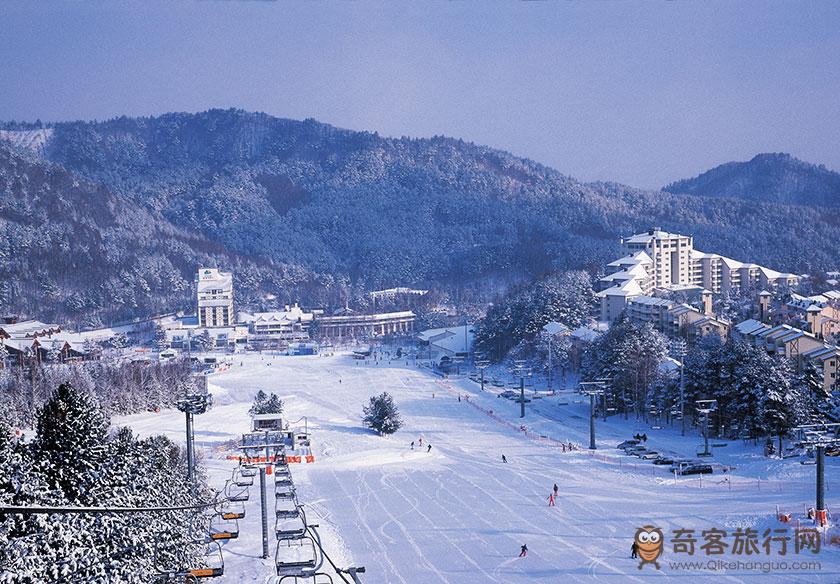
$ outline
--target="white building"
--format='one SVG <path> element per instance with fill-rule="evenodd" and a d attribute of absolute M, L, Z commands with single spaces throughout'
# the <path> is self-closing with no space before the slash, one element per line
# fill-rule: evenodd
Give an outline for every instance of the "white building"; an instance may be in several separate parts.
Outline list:
<path fill-rule="evenodd" d="M 200 268 L 196 277 L 198 326 L 203 327 L 231 327 L 234 323 L 234 301 L 232 272 L 223 272 L 214 268 Z"/>
<path fill-rule="evenodd" d="M 417 337 L 421 352 L 427 353 L 428 358 L 438 362 L 445 357 L 452 358 L 469 356 L 473 351 L 475 336 L 473 325 L 463 325 L 451 327 L 431 329 L 420 332 Z"/>
<path fill-rule="evenodd" d="M 800 281 L 797 275 L 779 272 L 756 264 L 742 262 L 716 254 L 702 252 L 693 248 L 693 237 L 653 229 L 621 240 L 629 255 L 607 265 L 606 274 L 600 281 L 601 319 L 612 322 L 621 314 L 630 298 L 651 294 L 652 289 L 677 290 L 693 287 L 710 291 L 714 293 L 737 293 L 747 287 L 764 288 L 795 285 Z"/>
<path fill-rule="evenodd" d="M 242 324 L 248 324 L 250 341 L 257 343 L 269 343 L 277 341 L 304 341 L 309 339 L 309 329 L 315 317 L 314 313 L 304 311 L 295 303 L 293 306 L 285 306 L 285 310 L 281 311 L 259 312 L 253 313 L 239 312 L 238 321 Z"/>

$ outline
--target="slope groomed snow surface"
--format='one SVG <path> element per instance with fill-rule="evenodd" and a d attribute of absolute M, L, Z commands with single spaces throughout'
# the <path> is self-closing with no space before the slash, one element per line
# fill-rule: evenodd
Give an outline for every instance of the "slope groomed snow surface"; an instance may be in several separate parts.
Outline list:
<path fill-rule="evenodd" d="M 753 443 L 715 440 L 714 475 L 676 478 L 666 469 L 616 451 L 616 444 L 638 432 L 647 432 L 649 447 L 691 459 L 702 441 L 694 428 L 683 438 L 677 428 L 660 428 L 616 416 L 597 422 L 598 450 L 581 449 L 569 452 L 560 443 L 588 446 L 588 400 L 569 390 L 528 402 L 526 418 L 519 420 L 519 404 L 497 397 L 500 388 L 487 386 L 485 393 L 470 379 L 442 379 L 411 360 L 357 360 L 347 355 L 297 357 L 237 354 L 228 370 L 210 375 L 209 386 L 216 402 L 212 410 L 196 418 L 196 447 L 213 487 L 221 488 L 233 469 L 234 442 L 249 428 L 248 410 L 258 390 L 279 393 L 292 426 L 308 423 L 316 462 L 290 465 L 309 522 L 318 524 L 326 552 L 338 566 L 366 566 L 365 583 L 493 583 L 602 581 L 623 582 L 690 578 L 692 582 L 840 582 L 840 550 L 823 539 L 819 553 L 795 549 L 795 529 L 814 526 L 804 518 L 804 508 L 814 503 L 814 466 L 765 458 Z M 268 477 L 270 557 L 262 560 L 258 477 L 251 491 L 239 537 L 223 544 L 226 571 L 220 582 L 271 582 L 274 574 L 273 477 Z M 406 425 L 393 436 L 380 437 L 361 426 L 362 404 L 383 390 L 393 395 Z M 177 410 L 115 418 L 114 425 L 128 425 L 142 436 L 163 434 L 184 442 L 184 418 Z M 649 524 L 664 531 L 666 541 L 657 567 L 629 557 L 636 530 Z M 695 554 L 674 553 L 673 531 L 693 530 Z M 708 555 L 703 531 L 725 530 L 723 555 Z M 828 507 L 835 501 L 837 460 L 828 458 Z M 755 529 L 754 547 L 746 539 L 733 536 L 737 530 Z M 555 507 L 548 505 L 554 483 L 560 488 Z M 776 520 L 777 504 L 781 513 L 792 513 L 791 523 Z M 519 558 L 521 545 L 527 544 L 528 556 Z M 697 562 L 700 566 L 677 566 L 675 562 Z"/>

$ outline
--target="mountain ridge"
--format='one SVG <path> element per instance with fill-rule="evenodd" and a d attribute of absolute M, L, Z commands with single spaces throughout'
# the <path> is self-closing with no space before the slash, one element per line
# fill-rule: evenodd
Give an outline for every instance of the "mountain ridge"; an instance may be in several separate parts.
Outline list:
<path fill-rule="evenodd" d="M 674 193 L 733 198 L 812 206 L 840 207 L 840 173 L 829 170 L 823 165 L 816 165 L 798 159 L 787 153 L 759 153 L 749 161 L 725 163 L 702 173 L 696 177 L 672 182 L 661 190 Z"/>
<path fill-rule="evenodd" d="M 142 221 L 157 222 L 194 241 L 177 270 L 184 280 L 199 260 L 234 269 L 239 302 L 272 308 L 263 298 L 277 296 L 275 305 L 300 300 L 311 306 L 338 307 L 350 300 L 362 303 L 365 290 L 403 285 L 427 286 L 450 292 L 457 298 L 486 302 L 510 285 L 563 269 L 599 270 L 621 252 L 618 238 L 656 225 L 693 235 L 697 247 L 791 272 L 833 269 L 836 261 L 827 244 L 840 238 L 840 212 L 754 201 L 646 191 L 612 182 L 582 183 L 554 169 L 510 153 L 453 138 L 383 138 L 374 133 L 345 130 L 312 120 L 295 121 L 236 110 L 210 110 L 196 114 L 178 113 L 142 118 L 121 117 L 102 122 L 18 123 L 0 124 L 5 131 L 52 130 L 48 140 L 18 157 L 40 159 L 147 212 Z M 188 307 L 188 289 L 164 297 Z M 61 213 L 45 214 L 44 223 L 63 224 Z M 77 309 L 76 316 L 101 313 L 102 306 Z M 123 305 L 122 314 L 134 315 L 143 308 Z M 152 254 L 178 260 L 165 247 Z M 0 310 L 13 311 L 16 304 L 0 300 Z M 790 224 L 783 216 L 800 216 L 800 226 Z M 768 244 L 766 233 L 774 233 L 774 243 Z M 33 279 L 21 271 L 17 279 Z"/>

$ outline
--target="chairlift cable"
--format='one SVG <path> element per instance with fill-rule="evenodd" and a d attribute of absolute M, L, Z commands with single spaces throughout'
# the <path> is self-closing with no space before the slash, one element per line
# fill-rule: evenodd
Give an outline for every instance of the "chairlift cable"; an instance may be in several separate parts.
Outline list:
<path fill-rule="evenodd" d="M 320 539 L 320 535 L 313 529 L 307 525 L 307 530 L 311 533 L 313 541 L 315 542 L 319 549 L 322 555 L 330 564 L 335 571 L 338 576 L 347 584 L 354 584 L 349 581 L 338 567 L 332 560 L 328 555 L 322 546 Z"/>
<path fill-rule="evenodd" d="M 213 507 L 225 502 L 229 502 L 228 498 L 193 505 L 161 507 L 102 507 L 38 506 L 20 506 L 0 505 L 0 514 L 22 514 L 26 515 L 35 514 L 96 514 L 160 512 L 201 509 Z"/>

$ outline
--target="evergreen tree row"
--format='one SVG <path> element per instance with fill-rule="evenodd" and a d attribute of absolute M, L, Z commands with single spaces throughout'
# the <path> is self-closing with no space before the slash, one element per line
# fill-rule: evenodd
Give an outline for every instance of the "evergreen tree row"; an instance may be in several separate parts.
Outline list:
<path fill-rule="evenodd" d="M 19 506 L 83 506 L 112 507 L 187 506 L 212 497 L 199 471 L 194 493 L 187 484 L 185 456 L 181 449 L 164 436 L 139 440 L 125 427 L 109 435 L 109 421 L 94 397 L 68 384 L 62 384 L 38 411 L 34 437 L 30 440 L 14 436 L 7 424 L 0 425 L 0 504 Z M 159 570 L 202 567 L 204 562 L 203 545 L 196 542 L 207 536 L 206 517 L 197 511 L 176 511 L 159 513 L 101 514 L 0 515 L 0 582 L 26 584 L 53 582 L 94 582 L 151 583 Z"/>

